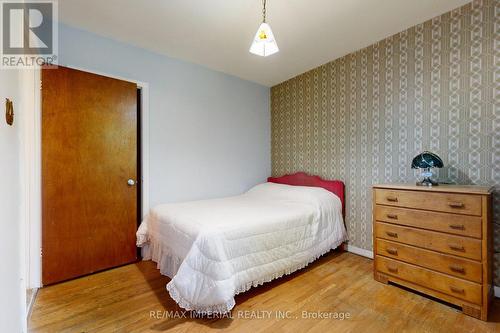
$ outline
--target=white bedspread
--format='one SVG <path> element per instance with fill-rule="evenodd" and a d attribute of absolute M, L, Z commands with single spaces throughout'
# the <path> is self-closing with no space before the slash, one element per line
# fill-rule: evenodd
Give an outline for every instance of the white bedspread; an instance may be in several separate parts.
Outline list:
<path fill-rule="evenodd" d="M 153 259 L 162 273 L 173 279 L 166 285 L 171 296 L 182 308 L 208 313 L 226 313 L 235 306 L 234 295 L 302 268 L 346 240 L 346 233 L 342 216 L 340 198 L 322 188 L 283 185 L 265 182 L 242 195 L 220 199 L 161 205 L 154 208 L 141 224 L 137 234 L 137 245 L 142 248 L 144 260 Z"/>

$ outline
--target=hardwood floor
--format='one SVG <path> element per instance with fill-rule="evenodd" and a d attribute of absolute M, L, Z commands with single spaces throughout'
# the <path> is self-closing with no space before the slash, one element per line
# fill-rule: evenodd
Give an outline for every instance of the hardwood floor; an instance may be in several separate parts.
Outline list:
<path fill-rule="evenodd" d="M 332 252 L 299 272 L 256 288 L 236 297 L 236 306 L 232 312 L 232 318 L 190 318 L 190 314 L 182 311 L 170 298 L 165 288 L 168 278 L 160 275 L 153 262 L 141 262 L 44 288 L 39 291 L 29 324 L 30 332 L 229 332 L 385 332 L 500 332 L 500 299 L 495 299 L 490 314 L 490 322 L 486 323 L 465 315 L 453 308 L 394 286 L 382 284 L 373 280 L 372 260 L 349 253 Z M 303 310 L 310 318 L 302 319 Z M 320 314 L 331 318 L 317 318 Z M 177 311 L 177 317 L 167 316 L 173 314 Z M 287 318 L 275 318 L 280 315 Z"/>

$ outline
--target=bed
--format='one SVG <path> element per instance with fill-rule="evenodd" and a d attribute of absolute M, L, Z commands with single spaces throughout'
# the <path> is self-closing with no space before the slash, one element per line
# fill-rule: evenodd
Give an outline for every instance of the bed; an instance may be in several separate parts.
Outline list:
<path fill-rule="evenodd" d="M 340 246 L 347 238 L 343 220 L 344 202 L 344 184 L 340 181 L 330 181 L 301 173 L 274 178 L 269 178 L 267 183 L 260 184 L 241 195 L 218 199 L 158 205 L 152 209 L 141 224 L 137 232 L 137 245 L 142 248 L 143 259 L 155 261 L 161 273 L 172 279 L 166 286 L 170 296 L 184 309 L 208 314 L 229 312 L 235 305 L 235 295 L 267 282 L 303 268 L 327 252 Z"/>

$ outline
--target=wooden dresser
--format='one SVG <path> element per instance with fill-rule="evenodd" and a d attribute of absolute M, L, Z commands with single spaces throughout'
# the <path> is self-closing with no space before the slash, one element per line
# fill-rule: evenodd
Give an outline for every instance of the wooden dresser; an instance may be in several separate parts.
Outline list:
<path fill-rule="evenodd" d="M 388 184 L 373 186 L 374 260 L 374 278 L 383 283 L 392 282 L 449 302 L 462 308 L 463 313 L 487 321 L 488 306 L 493 294 L 491 264 L 492 252 L 491 191 L 488 187 L 441 185 L 430 188 L 421 186 Z"/>

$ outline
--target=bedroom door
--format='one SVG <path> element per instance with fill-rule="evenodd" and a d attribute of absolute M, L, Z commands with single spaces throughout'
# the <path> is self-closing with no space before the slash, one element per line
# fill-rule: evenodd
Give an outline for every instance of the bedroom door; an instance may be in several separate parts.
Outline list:
<path fill-rule="evenodd" d="M 137 259 L 135 236 L 137 225 L 137 195 L 138 131 L 137 84 L 67 68 L 60 67 L 56 69 L 42 68 L 42 283 L 47 285 L 117 266 L 133 262 Z"/>

